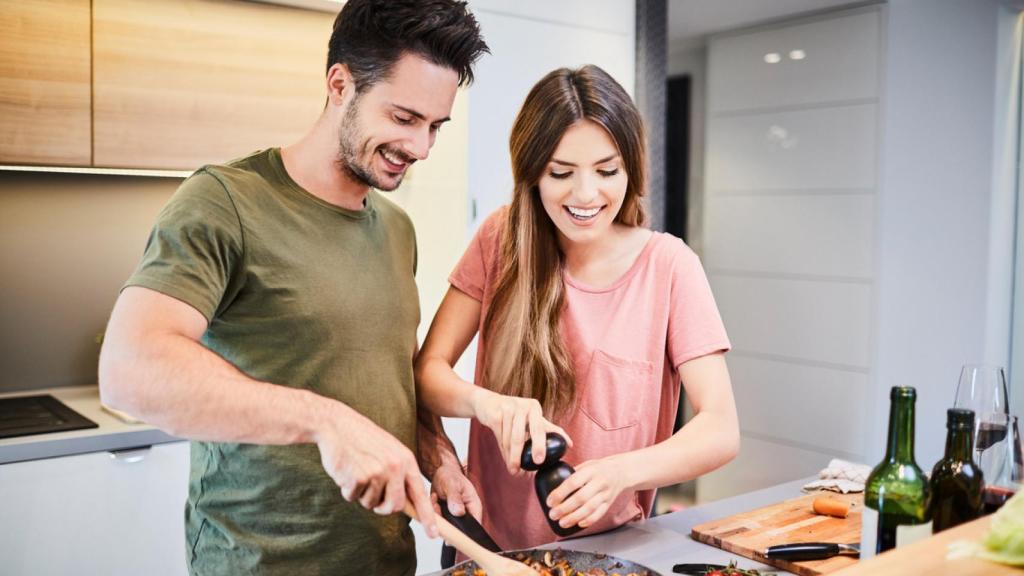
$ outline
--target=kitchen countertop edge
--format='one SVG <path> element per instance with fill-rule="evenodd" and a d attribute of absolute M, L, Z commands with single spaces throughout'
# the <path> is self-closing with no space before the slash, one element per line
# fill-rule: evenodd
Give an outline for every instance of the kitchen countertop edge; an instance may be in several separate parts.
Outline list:
<path fill-rule="evenodd" d="M 148 424 L 125 422 L 104 410 L 100 405 L 98 386 L 78 386 L 22 391 L 0 394 L 0 398 L 50 394 L 75 411 L 98 424 L 98 428 L 0 439 L 0 465 L 82 454 L 130 449 L 183 440 Z"/>

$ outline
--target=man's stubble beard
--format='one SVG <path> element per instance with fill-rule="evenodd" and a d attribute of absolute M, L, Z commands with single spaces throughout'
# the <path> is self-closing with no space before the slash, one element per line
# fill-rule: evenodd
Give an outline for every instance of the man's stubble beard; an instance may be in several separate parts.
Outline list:
<path fill-rule="evenodd" d="M 339 168 L 355 181 L 372 188 L 383 191 L 394 191 L 401 183 L 403 177 L 398 177 L 393 186 L 386 186 L 376 177 L 370 167 L 359 163 L 359 142 L 363 140 L 358 121 L 359 116 L 358 107 L 360 96 L 357 94 L 342 119 L 339 128 L 339 148 L 336 162 Z M 372 163 L 376 149 L 369 156 Z"/>

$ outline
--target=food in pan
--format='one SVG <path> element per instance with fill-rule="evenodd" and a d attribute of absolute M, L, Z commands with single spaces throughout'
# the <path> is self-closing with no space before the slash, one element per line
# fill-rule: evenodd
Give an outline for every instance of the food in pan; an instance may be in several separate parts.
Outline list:
<path fill-rule="evenodd" d="M 648 571 L 635 572 L 617 571 L 614 566 L 608 569 L 595 567 L 575 566 L 567 559 L 561 556 L 558 550 L 545 552 L 542 561 L 521 553 L 512 557 L 539 572 L 543 576 L 650 576 Z M 486 571 L 479 569 L 457 569 L 451 573 L 451 576 L 486 576 Z"/>

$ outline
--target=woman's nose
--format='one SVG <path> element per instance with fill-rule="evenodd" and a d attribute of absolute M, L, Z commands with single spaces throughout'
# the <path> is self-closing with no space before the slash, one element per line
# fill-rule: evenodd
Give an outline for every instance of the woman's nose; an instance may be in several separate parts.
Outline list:
<path fill-rule="evenodd" d="M 600 193 L 600 189 L 598 181 L 594 177 L 583 174 L 574 190 L 574 195 L 577 201 L 582 205 L 587 206 L 597 199 Z"/>

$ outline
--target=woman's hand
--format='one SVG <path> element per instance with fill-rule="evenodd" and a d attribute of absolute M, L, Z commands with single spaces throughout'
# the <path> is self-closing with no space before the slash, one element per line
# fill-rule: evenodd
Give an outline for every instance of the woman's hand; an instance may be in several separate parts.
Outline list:
<path fill-rule="evenodd" d="M 571 448 L 573 442 L 563 429 L 544 418 L 541 404 L 535 399 L 514 397 L 501 395 L 483 388 L 477 388 L 473 393 L 471 401 L 475 418 L 494 433 L 510 474 L 517 475 L 525 473 L 520 469 L 520 460 L 527 435 L 532 439 L 532 455 L 535 463 L 543 463 L 546 453 L 546 433 L 553 432 L 560 434 Z"/>
<path fill-rule="evenodd" d="M 631 488 L 627 464 L 621 454 L 600 459 L 588 461 L 579 465 L 574 473 L 549 495 L 547 502 L 551 509 L 550 517 L 565 528 L 578 525 L 583 529 L 593 525 L 605 515 L 618 496 L 625 490 Z"/>
<path fill-rule="evenodd" d="M 437 468 L 431 481 L 431 500 L 436 513 L 440 516 L 441 512 L 438 499 L 446 500 L 448 509 L 454 516 L 462 516 L 468 511 L 478 522 L 482 520 L 482 505 L 478 493 L 459 465 L 447 463 Z"/>

